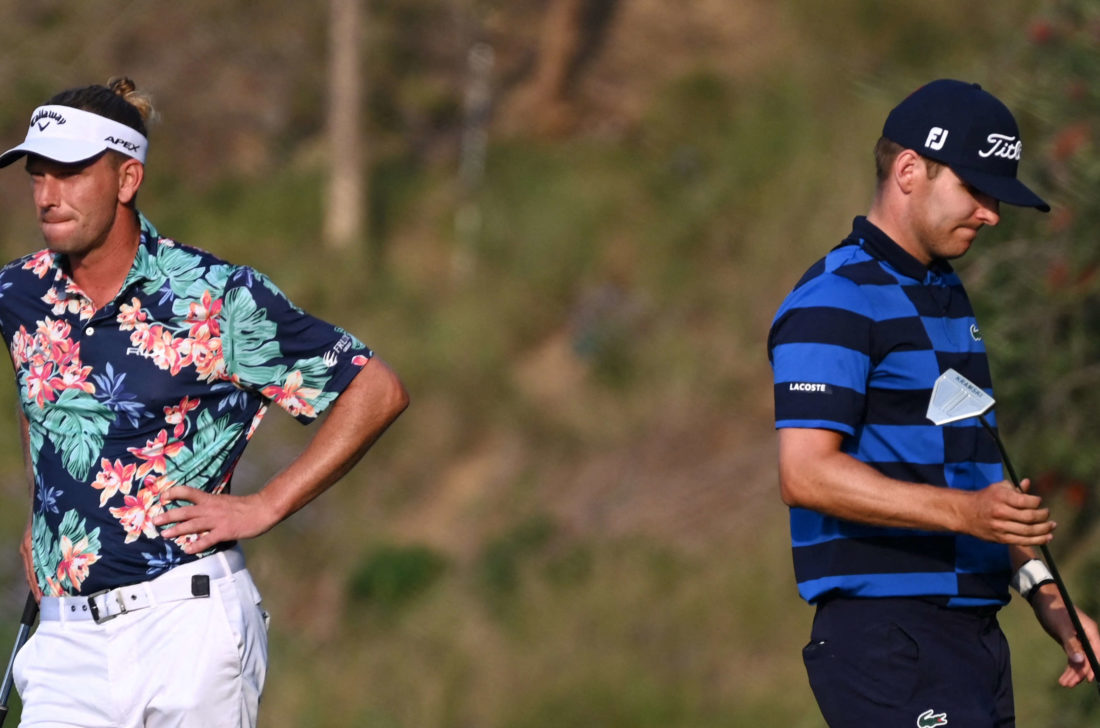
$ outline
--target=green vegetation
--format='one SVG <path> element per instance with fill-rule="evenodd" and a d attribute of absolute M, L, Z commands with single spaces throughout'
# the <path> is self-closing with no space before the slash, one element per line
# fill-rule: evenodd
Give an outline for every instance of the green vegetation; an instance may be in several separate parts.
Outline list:
<path fill-rule="evenodd" d="M 323 172 L 316 137 L 323 124 L 323 25 L 313 5 L 281 1 L 241 7 L 200 2 L 189 11 L 155 0 L 133 5 L 95 40 L 72 42 L 93 20 L 83 3 L 17 9 L 6 38 L 13 85 L 0 124 L 5 140 L 21 135 L 25 111 L 60 86 L 104 79 L 122 66 L 165 99 L 141 207 L 164 233 L 266 271 L 296 302 L 358 334 L 401 374 L 413 397 L 410 409 L 346 481 L 247 549 L 272 616 L 271 670 L 260 723 L 266 727 L 539 728 L 550 726 L 725 728 L 820 725 L 799 657 L 812 614 L 793 589 L 784 510 L 775 493 L 770 384 L 763 341 L 775 307 L 803 270 L 842 236 L 870 201 L 872 145 L 889 106 L 919 83 L 942 75 L 979 80 L 1024 112 L 1025 172 L 1059 207 L 1047 222 L 1013 209 L 962 266 L 993 353 L 1005 436 L 1022 472 L 1054 472 L 1084 488 L 1051 491 L 1062 528 L 1097 473 L 1090 402 L 1096 390 L 1096 202 L 1096 13 L 1087 2 L 1006 2 L 985 8 L 943 0 L 907 4 L 866 1 L 739 3 L 709 39 L 663 34 L 604 72 L 599 89 L 631 110 L 557 137 L 501 130 L 539 23 L 541 4 L 394 0 L 377 4 L 369 36 L 372 155 L 369 241 L 352 255 L 333 255 L 319 241 Z M 447 22 L 480 22 L 499 49 L 498 118 L 491 129 L 484 181 L 466 200 L 476 215 L 460 224 L 456 152 L 465 43 Z M 1014 603 L 1003 619 L 1014 647 L 1020 725 L 1082 726 L 1095 722 L 1095 692 L 1055 690 L 1062 660 L 1023 606 Z M 260 427 L 233 485 L 244 493 L 278 470 L 312 433 L 275 412 Z M 18 451 L 0 449 L 0 532 L 14 555 L 27 509 Z M 25 252 L 35 235 L 18 169 L 0 176 L 7 257 Z M 1095 530 L 1083 521 L 1062 567 L 1095 614 Z M 3 609 L 14 636 L 21 570 L 14 557 L 0 565 L 11 595 Z M 679 28 L 673 15 L 705 11 L 673 2 L 653 27 Z M 623 29 L 651 9 L 621 3 Z M 614 102 L 588 94 L 576 102 L 604 110 Z M 0 409 L 14 407 L 11 387 L 0 387 Z M 15 443 L 15 428 L 0 417 L 0 432 Z M 93 75 L 73 80 L 76 63 Z"/>
<path fill-rule="evenodd" d="M 1054 209 L 1048 217 L 1019 216 L 1007 219 L 998 243 L 987 255 L 969 262 L 965 272 L 977 281 L 976 304 L 984 316 L 983 333 L 996 355 L 992 362 L 999 391 L 998 421 L 1014 454 L 1035 480 L 1034 489 L 1050 501 L 1061 527 L 1052 548 L 1057 558 L 1077 566 L 1069 583 L 1076 605 L 1095 615 L 1100 607 L 1100 555 L 1096 529 L 1100 508 L 1095 482 L 1100 465 L 1100 452 L 1093 444 L 1100 435 L 1100 426 L 1092 415 L 1100 401 L 1100 336 L 1100 281 L 1097 277 L 1100 252 L 1094 241 L 1100 210 L 1094 191 L 1100 179 L 1100 98 L 1093 81 L 1100 68 L 1100 7 L 1086 0 L 1050 2 L 1025 25 L 1026 41 L 1017 44 L 1013 89 L 1018 98 L 1030 100 L 1024 138 L 1038 141 L 1025 146 L 1025 160 L 1039 158 L 1029 177 L 1043 181 Z M 1093 695 L 1049 693 L 1030 723 L 1064 726 L 1088 725 L 1100 718 L 1100 705 Z"/>
<path fill-rule="evenodd" d="M 382 610 L 393 612 L 404 606 L 431 586 L 442 574 L 446 566 L 446 559 L 440 554 L 426 546 L 381 546 L 374 550 L 353 573 L 349 590 L 352 597 L 363 601 Z"/>

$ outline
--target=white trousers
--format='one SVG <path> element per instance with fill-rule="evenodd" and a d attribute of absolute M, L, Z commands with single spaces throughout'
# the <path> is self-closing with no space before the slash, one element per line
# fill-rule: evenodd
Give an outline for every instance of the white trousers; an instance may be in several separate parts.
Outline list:
<path fill-rule="evenodd" d="M 255 728 L 267 661 L 267 615 L 262 608 L 259 593 L 246 569 L 209 581 L 209 597 L 172 601 L 129 612 L 99 623 L 89 619 L 66 619 L 63 612 L 60 618 L 44 619 L 17 656 L 12 675 L 23 704 L 20 728 Z M 190 564 L 168 572 L 157 581 L 174 577 L 191 579 L 196 570 Z"/>

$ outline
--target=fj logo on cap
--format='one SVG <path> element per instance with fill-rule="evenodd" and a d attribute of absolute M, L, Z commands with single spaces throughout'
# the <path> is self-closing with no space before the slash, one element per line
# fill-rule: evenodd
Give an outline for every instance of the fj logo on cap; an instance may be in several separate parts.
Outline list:
<path fill-rule="evenodd" d="M 948 135 L 948 130 L 938 127 L 933 127 L 929 133 L 924 146 L 935 151 L 941 150 L 945 145 Z"/>
<path fill-rule="evenodd" d="M 986 158 L 992 156 L 1019 161 L 1021 158 L 1022 142 L 1014 136 L 994 133 L 988 136 L 986 140 L 990 147 L 979 153 L 979 157 Z"/>

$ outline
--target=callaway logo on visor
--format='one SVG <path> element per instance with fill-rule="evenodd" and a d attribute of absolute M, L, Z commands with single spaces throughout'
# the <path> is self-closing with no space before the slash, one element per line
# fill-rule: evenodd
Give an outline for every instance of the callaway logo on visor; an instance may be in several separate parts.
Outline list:
<path fill-rule="evenodd" d="M 38 109 L 31 120 L 31 126 L 36 126 L 39 132 L 43 132 L 50 125 L 51 120 L 62 124 L 66 123 L 65 118 L 58 112 L 46 109 Z"/>

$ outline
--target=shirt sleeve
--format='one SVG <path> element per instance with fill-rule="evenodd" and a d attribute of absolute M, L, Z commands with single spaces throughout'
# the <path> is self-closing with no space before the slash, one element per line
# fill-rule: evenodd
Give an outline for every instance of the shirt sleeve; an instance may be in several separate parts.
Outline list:
<path fill-rule="evenodd" d="M 863 418 L 866 390 L 871 368 L 870 353 L 873 323 L 868 306 L 857 285 L 848 280 L 826 275 L 809 281 L 790 294 L 777 314 L 769 336 L 769 355 L 772 361 L 776 427 L 823 428 L 853 435 Z"/>
<path fill-rule="evenodd" d="M 372 351 L 354 336 L 339 327 L 310 315 L 295 305 L 264 275 L 250 268 L 240 268 L 231 277 L 226 290 L 222 312 L 222 350 L 227 374 L 237 385 L 256 391 L 285 410 L 302 423 L 312 422 L 336 399 L 373 355 Z"/>

